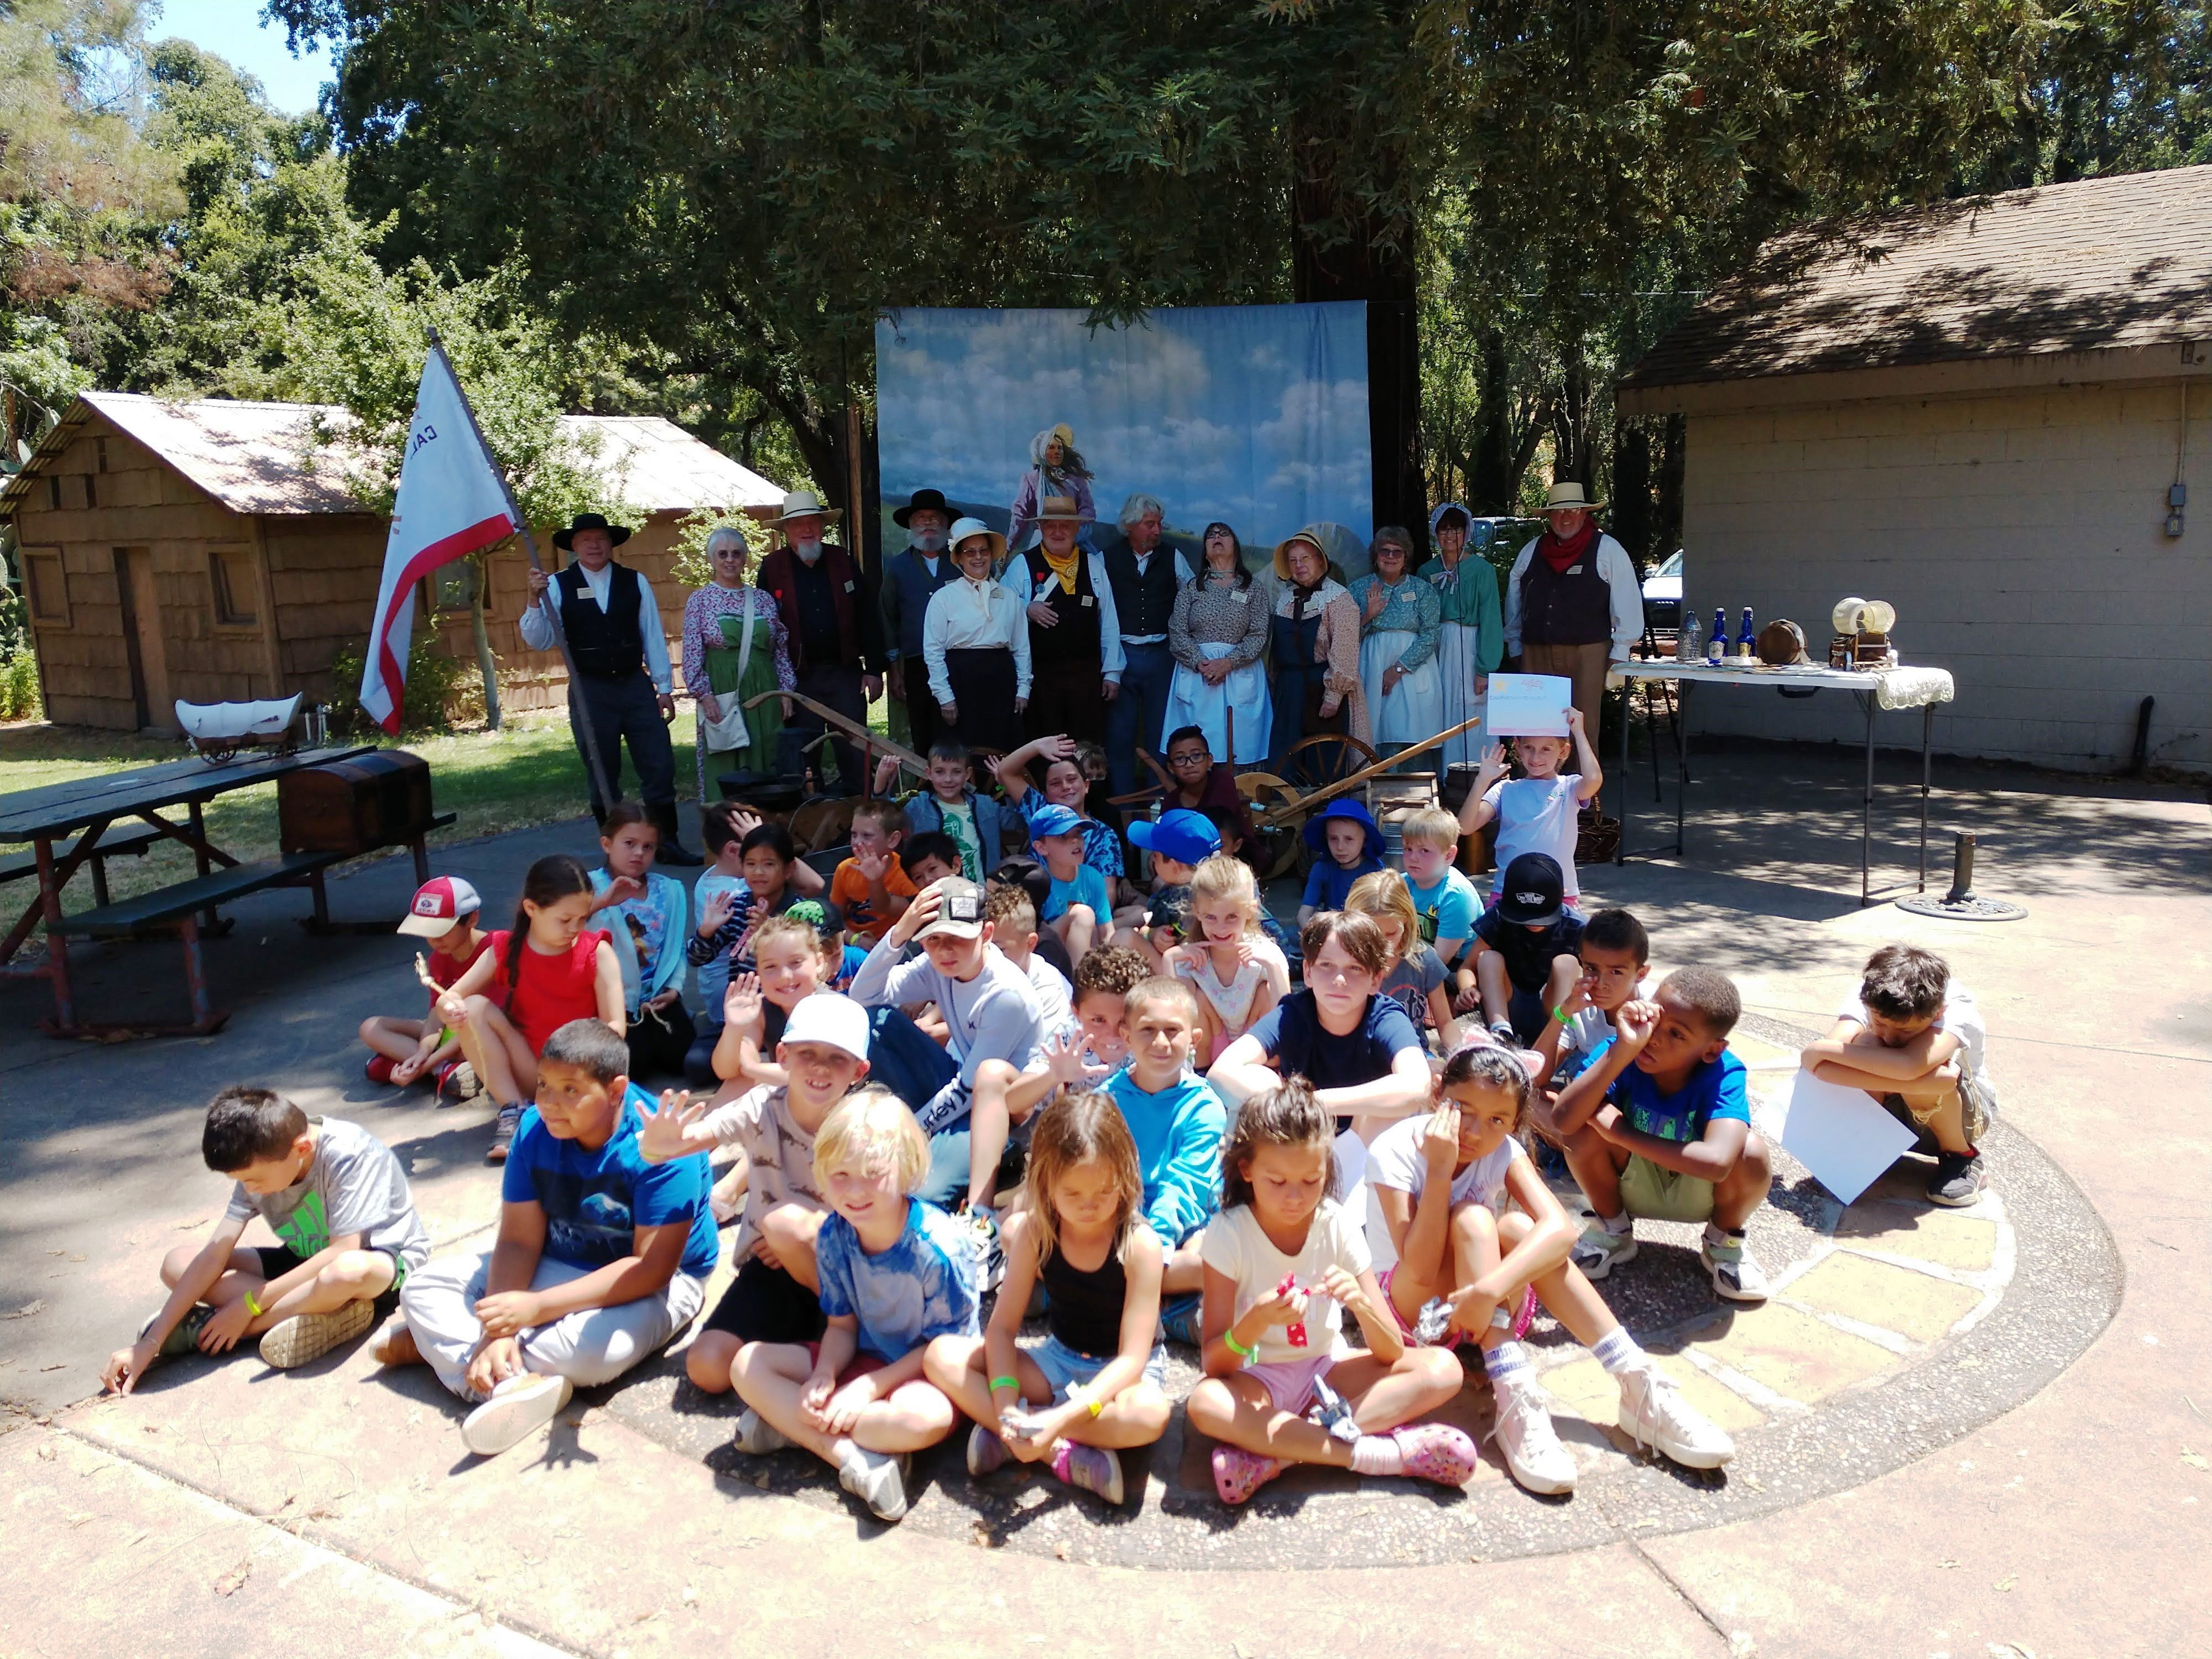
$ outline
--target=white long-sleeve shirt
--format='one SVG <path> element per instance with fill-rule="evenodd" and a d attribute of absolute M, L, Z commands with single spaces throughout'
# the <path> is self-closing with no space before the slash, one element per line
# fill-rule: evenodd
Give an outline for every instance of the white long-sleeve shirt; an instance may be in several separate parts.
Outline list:
<path fill-rule="evenodd" d="M 1127 664 L 1120 632 L 1117 610 L 1102 553 L 1088 552 L 1085 556 L 1099 614 L 1103 679 L 1118 684 Z M 1000 576 L 1000 585 L 1018 598 L 1024 611 L 1033 597 L 1026 561 L 1018 556 L 1010 559 Z"/>
<path fill-rule="evenodd" d="M 976 1073 L 986 1059 L 1004 1059 L 1018 1071 L 1028 1066 L 1048 1032 L 1036 995 L 1027 975 L 996 949 L 986 949 L 981 969 L 969 981 L 956 981 L 940 973 L 925 953 L 902 963 L 902 948 L 886 933 L 854 976 L 849 994 L 867 1007 L 901 1006 L 924 1001 L 935 1002 L 948 1027 L 947 1052 L 962 1065 L 957 1078 L 915 1111 L 926 1133 L 933 1133 L 965 1116 Z"/>
<path fill-rule="evenodd" d="M 1610 659 L 1616 662 L 1628 659 L 1644 628 L 1640 579 L 1624 548 L 1611 537 L 1600 532 L 1595 554 L 1599 573 L 1609 585 Z M 1511 568 L 1504 599 L 1504 651 L 1508 657 L 1519 657 L 1522 648 L 1520 611 L 1522 580 L 1538 545 L 1540 536 L 1524 545 Z"/>
<path fill-rule="evenodd" d="M 940 704 L 956 702 L 949 678 L 947 653 L 953 650 L 1006 648 L 1013 653 L 1018 698 L 1030 696 L 1032 677 L 1032 661 L 1023 599 L 1004 586 L 987 580 L 980 583 L 964 576 L 937 590 L 930 598 L 923 624 L 923 653 L 931 694 Z"/>
<path fill-rule="evenodd" d="M 672 672 L 667 642 L 657 604 L 646 577 L 635 572 L 640 591 L 640 628 L 643 641 L 646 668 L 656 690 L 660 695 L 672 695 Z M 535 650 L 553 650 L 556 642 L 553 611 L 558 603 L 556 589 L 550 583 L 545 593 L 525 611 L 520 621 L 520 632 L 526 646 Z M 577 564 L 586 591 L 604 611 L 607 609 L 611 575 L 617 565 L 611 561 L 595 573 Z"/>

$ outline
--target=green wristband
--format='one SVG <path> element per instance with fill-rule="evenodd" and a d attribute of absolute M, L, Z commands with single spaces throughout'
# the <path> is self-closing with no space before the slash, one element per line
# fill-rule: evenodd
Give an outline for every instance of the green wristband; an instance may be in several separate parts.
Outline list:
<path fill-rule="evenodd" d="M 1571 1019 L 1565 1013 L 1563 1006 L 1552 1009 L 1552 1018 L 1563 1027 L 1571 1026 Z"/>
<path fill-rule="evenodd" d="M 244 1296 L 243 1300 L 251 1316 L 257 1318 L 263 1316 L 263 1310 L 257 1304 L 253 1296 L 249 1292 Z"/>
<path fill-rule="evenodd" d="M 1235 1336 L 1232 1326 L 1223 1332 L 1223 1340 L 1231 1351 L 1243 1358 L 1249 1359 L 1256 1351 L 1256 1346 L 1249 1348 L 1239 1343 Z"/>
<path fill-rule="evenodd" d="M 1001 1388 L 1019 1389 L 1018 1379 L 1010 1376 L 1002 1376 L 992 1379 L 989 1387 L 991 1392 L 994 1393 Z"/>

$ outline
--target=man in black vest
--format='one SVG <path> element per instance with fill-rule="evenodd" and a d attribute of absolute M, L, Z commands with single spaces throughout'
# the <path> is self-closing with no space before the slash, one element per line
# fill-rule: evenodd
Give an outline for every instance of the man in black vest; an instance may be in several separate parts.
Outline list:
<path fill-rule="evenodd" d="M 1512 568 L 1504 597 L 1504 653 L 1509 659 L 1519 659 L 1521 672 L 1567 678 L 1573 686 L 1571 700 L 1593 734 L 1599 729 L 1605 682 L 1610 664 L 1626 661 L 1643 629 L 1641 586 L 1634 565 L 1621 545 L 1599 528 L 1593 514 L 1606 503 L 1587 501 L 1581 483 L 1565 480 L 1552 486 L 1545 511 L 1548 529 L 1522 548 Z"/>
<path fill-rule="evenodd" d="M 886 661 L 886 684 L 890 736 L 925 757 L 938 732 L 938 706 L 927 687 L 923 648 L 923 627 L 930 597 L 960 574 L 947 550 L 947 536 L 955 514 L 942 492 L 932 487 L 915 490 L 908 505 L 893 512 L 894 523 L 908 532 L 908 546 L 888 562 L 878 586 Z M 909 679 L 915 689 L 910 698 L 907 690 Z"/>
<path fill-rule="evenodd" d="M 1139 744 L 1158 754 L 1163 750 L 1165 714 L 1175 665 L 1167 636 L 1178 587 L 1191 581 L 1193 572 L 1181 550 L 1160 553 L 1164 508 L 1154 496 L 1139 492 L 1129 495 L 1118 515 L 1121 534 L 1105 548 L 1103 559 L 1117 613 L 1124 662 L 1118 694 L 1107 707 L 1106 738 L 1109 793 L 1119 796 L 1135 788 L 1135 750 Z"/>
<path fill-rule="evenodd" d="M 525 645 L 540 651 L 556 647 L 555 609 L 575 669 L 568 688 L 570 721 L 585 763 L 593 817 L 603 820 L 611 802 L 603 799 L 585 749 L 584 726 L 588 720 L 611 788 L 619 794 L 622 745 L 626 740 L 641 799 L 660 833 L 658 860 L 672 865 L 699 866 L 702 859 L 680 845 L 674 797 L 674 768 L 667 724 L 674 716 L 672 670 L 660 615 L 648 584 L 634 568 L 612 562 L 612 553 L 632 532 L 588 512 L 552 536 L 556 549 L 573 554 L 573 562 L 553 578 L 534 568 L 530 574 L 532 602 L 522 616 L 520 630 Z"/>
<path fill-rule="evenodd" d="M 1117 612 L 1102 556 L 1082 549 L 1076 538 L 1085 518 L 1079 502 L 1072 497 L 1044 496 L 1038 507 L 1039 543 L 1010 561 L 1000 584 L 1013 590 L 1026 604 L 1033 675 L 1024 726 L 1028 738 L 1060 734 L 1096 741 L 1103 736 L 1105 707 L 1117 696 L 1123 665 Z"/>

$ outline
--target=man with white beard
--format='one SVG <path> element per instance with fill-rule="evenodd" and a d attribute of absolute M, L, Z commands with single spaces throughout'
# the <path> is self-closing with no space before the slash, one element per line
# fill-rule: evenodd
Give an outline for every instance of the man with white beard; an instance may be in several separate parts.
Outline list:
<path fill-rule="evenodd" d="M 941 490 L 927 488 L 915 491 L 908 505 L 893 512 L 894 522 L 908 532 L 908 546 L 887 563 L 880 586 L 892 738 L 924 757 L 938 734 L 939 717 L 935 701 L 927 690 L 922 662 L 924 620 L 931 595 L 960 574 L 945 550 L 952 513 Z M 916 694 L 908 698 L 906 681 L 909 672 L 915 677 Z M 902 711 L 907 730 L 899 730 Z"/>
<path fill-rule="evenodd" d="M 784 620 L 797 678 L 796 691 L 865 727 L 868 704 L 882 695 L 882 612 L 872 586 L 844 549 L 823 540 L 824 525 L 842 514 L 827 507 L 810 491 L 787 494 L 781 517 L 773 521 L 783 532 L 786 543 L 762 561 L 755 583 L 775 599 Z M 823 747 L 836 755 L 841 793 L 859 793 L 864 772 L 858 746 L 840 736 Z M 799 704 L 784 730 L 793 756 L 824 727 L 821 718 Z M 816 750 L 818 778 L 823 750 Z"/>

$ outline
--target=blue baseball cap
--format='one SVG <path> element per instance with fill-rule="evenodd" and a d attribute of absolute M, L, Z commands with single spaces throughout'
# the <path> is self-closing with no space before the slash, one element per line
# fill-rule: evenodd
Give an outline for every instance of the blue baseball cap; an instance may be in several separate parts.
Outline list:
<path fill-rule="evenodd" d="M 1128 824 L 1128 838 L 1135 846 L 1181 862 L 1196 864 L 1220 851 L 1220 835 L 1212 822 L 1201 813 L 1189 809 L 1174 809 L 1164 813 L 1157 822 L 1139 819 Z"/>
<path fill-rule="evenodd" d="M 1031 818 L 1030 825 L 1032 840 L 1061 836 L 1078 831 L 1091 821 L 1065 805 L 1052 804 L 1039 808 Z"/>

